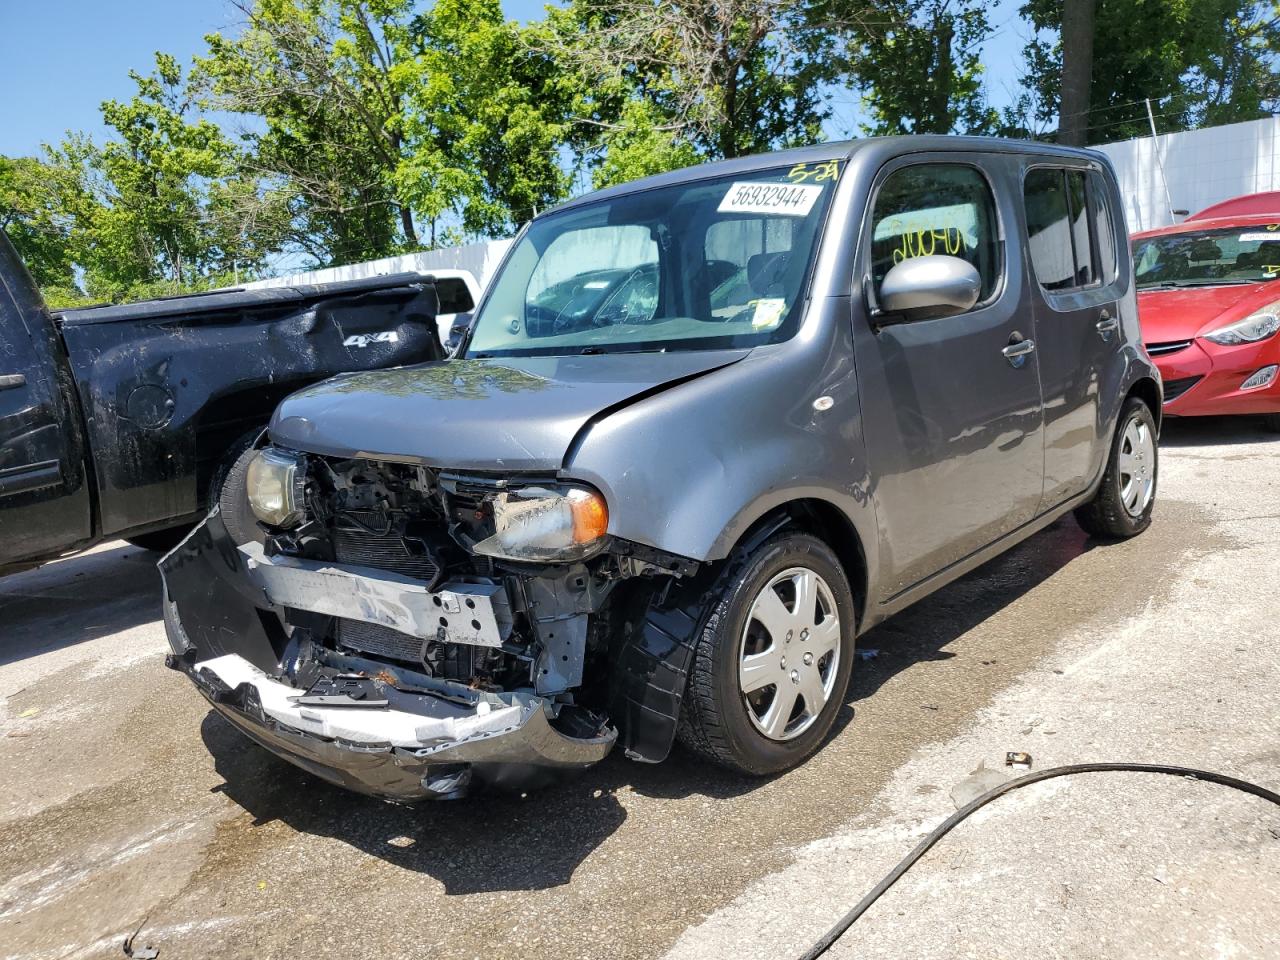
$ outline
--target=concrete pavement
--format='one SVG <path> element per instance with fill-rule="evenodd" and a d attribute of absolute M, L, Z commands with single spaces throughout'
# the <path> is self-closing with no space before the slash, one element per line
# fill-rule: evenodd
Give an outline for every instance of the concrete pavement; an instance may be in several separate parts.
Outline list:
<path fill-rule="evenodd" d="M 1006 750 L 1029 749 L 1037 766 L 1096 759 L 1140 759 L 1206 766 L 1280 788 L 1275 584 L 1280 580 L 1280 442 L 1245 420 L 1173 423 L 1167 432 L 1156 524 L 1128 544 L 1093 546 L 1068 519 L 862 638 L 877 657 L 859 663 L 836 737 L 806 766 L 768 782 L 733 778 L 680 755 L 655 768 L 613 757 L 584 776 L 544 793 L 397 809 L 326 786 L 249 744 L 208 710 L 183 679 L 163 668 L 154 556 L 117 544 L 0 582 L 0 945 L 0 958 L 119 957 L 123 937 L 135 929 L 165 957 L 628 957 L 789 956 L 818 934 L 954 806 L 949 792 L 981 762 L 998 769 Z M 1276 956 L 1272 931 L 1280 927 L 1280 811 L 1211 787 L 1125 775 L 1087 783 L 1058 781 L 1003 800 L 954 832 L 851 932 L 840 956 Z"/>

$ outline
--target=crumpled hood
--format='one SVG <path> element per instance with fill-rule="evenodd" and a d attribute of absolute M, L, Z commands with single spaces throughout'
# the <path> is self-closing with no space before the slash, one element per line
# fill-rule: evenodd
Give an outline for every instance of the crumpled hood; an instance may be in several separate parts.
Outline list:
<path fill-rule="evenodd" d="M 1142 340 L 1147 344 L 1189 340 L 1200 334 L 1243 318 L 1261 307 L 1280 299 L 1280 280 L 1268 282 L 1210 287 L 1157 289 L 1138 292 L 1138 303 Z"/>
<path fill-rule="evenodd" d="M 628 353 L 564 357 L 537 357 L 446 360 L 412 367 L 341 375 L 287 397 L 276 410 L 269 431 L 274 444 L 327 456 L 412 460 L 444 468 L 486 470 L 558 470 L 573 439 L 592 417 L 636 398 L 731 364 L 747 355 L 748 349 L 659 353 Z"/>

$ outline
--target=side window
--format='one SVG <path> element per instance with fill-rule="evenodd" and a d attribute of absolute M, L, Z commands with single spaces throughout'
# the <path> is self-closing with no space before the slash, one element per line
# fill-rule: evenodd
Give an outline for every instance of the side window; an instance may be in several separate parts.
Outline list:
<path fill-rule="evenodd" d="M 1075 261 L 1075 286 L 1087 286 L 1092 284 L 1098 279 L 1096 268 L 1096 256 L 1090 236 L 1090 227 L 1086 199 L 1085 176 L 1083 171 L 1074 170 L 1066 172 L 1067 192 L 1070 207 L 1072 244 Z"/>
<path fill-rule="evenodd" d="M 1116 244 L 1108 199 L 1101 177 L 1094 171 L 1037 168 L 1027 173 L 1024 185 L 1024 199 L 1030 252 L 1037 279 L 1046 290 L 1062 291 L 1092 286 L 1101 281 L 1109 282 L 1116 277 Z"/>
<path fill-rule="evenodd" d="M 874 288 L 877 294 L 887 273 L 895 264 L 917 256 L 948 255 L 968 260 L 977 269 L 982 281 L 980 301 L 987 301 L 997 287 L 1001 274 L 1000 245 L 994 198 L 987 180 L 973 167 L 956 163 L 925 164 L 907 166 L 890 174 L 877 193 L 873 214 L 871 255 Z"/>
<path fill-rule="evenodd" d="M 1111 216 L 1109 197 L 1103 177 L 1092 170 L 1089 174 L 1089 192 L 1092 200 L 1095 222 L 1095 233 L 1098 243 L 1098 254 L 1097 261 L 1101 279 L 1105 283 L 1110 283 L 1115 280 L 1118 271 L 1114 222 Z"/>
<path fill-rule="evenodd" d="M 1046 290 L 1057 291 L 1075 287 L 1075 264 L 1072 246 L 1070 219 L 1063 170 L 1038 168 L 1028 172 L 1024 185 L 1024 200 L 1030 253 L 1037 279 Z"/>

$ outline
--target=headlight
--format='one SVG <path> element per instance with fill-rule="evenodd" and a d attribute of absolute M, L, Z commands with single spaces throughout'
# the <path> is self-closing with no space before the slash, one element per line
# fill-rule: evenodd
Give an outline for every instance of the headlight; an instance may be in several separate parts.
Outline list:
<path fill-rule="evenodd" d="M 305 461 L 301 456 L 272 447 L 266 447 L 251 461 L 246 472 L 247 497 L 252 510 L 259 520 L 271 526 L 286 528 L 297 526 L 304 518 L 305 492 Z"/>
<path fill-rule="evenodd" d="M 1204 335 L 1206 339 L 1221 345 L 1227 346 L 1258 342 L 1274 335 L 1280 330 L 1280 301 L 1269 305 L 1243 319 Z"/>
<path fill-rule="evenodd" d="M 473 546 L 476 552 L 488 556 L 525 561 L 564 561 L 578 559 L 588 555 L 607 530 L 608 514 L 604 498 L 599 494 L 584 487 L 528 487 L 498 494 L 491 500 L 496 533 Z"/>

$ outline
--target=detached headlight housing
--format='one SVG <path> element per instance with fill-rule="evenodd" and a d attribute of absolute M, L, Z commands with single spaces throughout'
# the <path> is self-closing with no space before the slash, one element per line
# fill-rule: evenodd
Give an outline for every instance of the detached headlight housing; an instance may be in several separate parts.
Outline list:
<path fill-rule="evenodd" d="M 1230 346 L 1259 342 L 1275 335 L 1280 329 L 1280 300 L 1267 306 L 1245 318 L 1204 335 L 1205 339 L 1221 345 Z"/>
<path fill-rule="evenodd" d="M 496 558 L 524 561 L 572 561 L 590 555 L 605 535 L 608 524 L 608 511 L 603 496 L 584 486 L 527 486 L 499 493 L 491 499 L 495 530 L 494 535 L 475 544 L 473 548 L 477 553 Z"/>
<path fill-rule="evenodd" d="M 271 526 L 286 529 L 298 526 L 305 517 L 305 460 L 301 455 L 267 446 L 249 464 L 246 474 L 247 497 L 252 511 L 259 520 Z"/>

